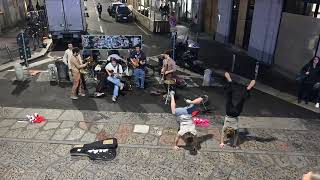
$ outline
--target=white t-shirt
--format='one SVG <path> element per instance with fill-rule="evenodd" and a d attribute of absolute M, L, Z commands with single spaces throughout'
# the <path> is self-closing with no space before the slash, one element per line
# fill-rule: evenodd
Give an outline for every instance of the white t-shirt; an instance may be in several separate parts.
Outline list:
<path fill-rule="evenodd" d="M 179 115 L 180 123 L 180 130 L 178 132 L 179 135 L 182 136 L 187 133 L 189 132 L 194 135 L 198 135 L 197 134 L 196 128 L 192 120 L 192 117 L 188 115 L 181 115 L 180 117 Z"/>
<path fill-rule="evenodd" d="M 118 64 L 115 66 L 112 65 L 112 63 L 108 63 L 106 67 L 105 68 L 106 70 L 111 71 L 111 69 L 114 73 L 118 74 L 116 73 L 122 74 L 123 72 L 122 66 L 119 64 Z"/>

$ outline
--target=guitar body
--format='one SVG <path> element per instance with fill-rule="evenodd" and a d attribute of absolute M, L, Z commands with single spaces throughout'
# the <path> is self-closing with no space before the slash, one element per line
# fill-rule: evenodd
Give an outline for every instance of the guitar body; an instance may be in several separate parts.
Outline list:
<path fill-rule="evenodd" d="M 71 156 L 82 157 L 87 157 L 92 160 L 103 160 L 108 161 L 113 160 L 116 156 L 117 153 L 116 150 L 118 146 L 117 139 L 115 138 L 111 138 L 101 141 L 97 141 L 89 144 L 77 145 L 73 147 L 70 151 Z"/>
<path fill-rule="evenodd" d="M 131 59 L 131 63 L 134 68 L 140 67 L 139 66 L 139 59 Z"/>

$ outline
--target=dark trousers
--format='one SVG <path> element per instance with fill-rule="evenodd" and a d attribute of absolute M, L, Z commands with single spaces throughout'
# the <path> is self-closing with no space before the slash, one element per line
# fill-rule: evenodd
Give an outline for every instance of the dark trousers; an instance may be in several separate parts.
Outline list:
<path fill-rule="evenodd" d="M 107 77 L 106 73 L 102 73 L 104 72 L 100 73 L 99 73 L 97 77 L 98 77 L 99 82 L 96 88 L 96 92 L 100 92 L 100 94 L 105 87 L 106 87 L 107 81 Z"/>
<path fill-rule="evenodd" d="M 227 100 L 226 105 L 226 115 L 232 117 L 238 117 L 241 113 L 242 112 L 245 101 L 249 98 L 250 95 L 248 90 L 246 90 L 240 99 L 240 101 L 235 105 L 233 102 L 233 97 L 232 99 L 233 92 L 232 83 L 229 82 L 226 86 L 226 96 Z"/>
<path fill-rule="evenodd" d="M 99 17 L 100 19 L 101 17 L 102 12 L 100 11 L 98 11 Z"/>
<path fill-rule="evenodd" d="M 312 82 L 304 81 L 300 83 L 299 82 L 298 98 L 299 101 L 303 99 L 304 100 L 307 102 L 310 100 L 310 95 L 312 91 L 314 83 Z"/>

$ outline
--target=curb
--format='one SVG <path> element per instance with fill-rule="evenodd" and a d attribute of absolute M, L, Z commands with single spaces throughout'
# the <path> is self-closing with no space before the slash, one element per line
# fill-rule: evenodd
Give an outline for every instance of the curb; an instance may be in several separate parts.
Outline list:
<path fill-rule="evenodd" d="M 36 60 L 45 56 L 51 47 L 53 43 L 52 39 L 46 39 L 45 42 L 47 43 L 47 47 L 46 48 L 41 50 L 38 54 L 39 55 L 35 55 L 35 53 L 33 53 L 34 57 L 33 57 L 29 59 L 28 58 L 28 62 L 31 62 Z M 18 63 L 21 63 L 21 61 L 22 60 L 18 59 L 11 62 L 7 63 L 0 66 L 0 72 L 1 72 L 14 68 L 14 65 Z"/>

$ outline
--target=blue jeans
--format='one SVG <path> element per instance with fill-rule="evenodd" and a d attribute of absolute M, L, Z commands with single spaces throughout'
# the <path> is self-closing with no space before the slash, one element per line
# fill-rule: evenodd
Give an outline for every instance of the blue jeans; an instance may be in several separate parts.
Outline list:
<path fill-rule="evenodd" d="M 109 81 L 113 83 L 114 84 L 114 88 L 113 95 L 114 97 L 118 97 L 120 83 L 121 83 L 119 79 L 111 76 L 110 76 L 106 79 Z"/>
<path fill-rule="evenodd" d="M 191 115 L 193 111 L 195 111 L 198 107 L 197 105 L 193 104 L 190 105 L 185 107 L 182 107 L 176 108 L 175 113 L 177 116 L 186 115 Z"/>
<path fill-rule="evenodd" d="M 145 75 L 145 71 L 142 69 L 137 68 L 135 69 L 134 70 L 135 83 L 136 87 L 144 88 Z M 139 81 L 140 78 L 140 83 Z"/>

